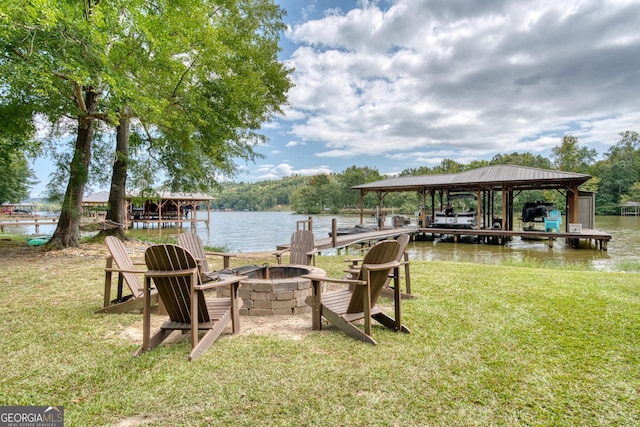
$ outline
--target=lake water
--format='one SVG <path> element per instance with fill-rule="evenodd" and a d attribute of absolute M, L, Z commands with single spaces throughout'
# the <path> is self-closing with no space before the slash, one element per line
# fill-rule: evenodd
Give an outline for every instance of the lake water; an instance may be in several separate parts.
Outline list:
<path fill-rule="evenodd" d="M 410 242 L 408 249 L 411 259 L 458 261 L 482 263 L 496 263 L 507 258 L 516 261 L 531 259 L 547 263 L 556 263 L 564 265 L 572 263 L 582 263 L 587 264 L 598 270 L 618 271 L 623 263 L 640 264 L 640 217 L 604 216 L 596 216 L 595 228 L 613 235 L 606 252 L 595 249 L 576 249 L 565 246 L 563 238 L 556 240 L 553 248 L 549 248 L 545 241 L 526 241 L 516 238 L 504 246 L 484 244 L 420 241 Z M 216 212 L 211 212 L 211 222 L 208 227 L 200 221 L 196 227 L 196 232 L 207 246 L 222 248 L 226 251 L 233 252 L 274 251 L 277 245 L 287 243 L 295 230 L 297 221 L 304 220 L 309 217 L 288 212 Z M 318 238 L 328 237 L 332 219 L 336 218 L 339 226 L 352 226 L 359 222 L 359 216 L 312 215 L 314 235 Z M 137 233 L 155 236 L 174 237 L 179 233 L 191 229 L 188 223 L 183 229 L 173 228 L 136 229 Z M 33 227 L 12 227 L 7 230 L 14 234 L 33 234 Z M 53 226 L 41 227 L 41 234 L 51 234 L 54 230 Z M 197 214 L 206 218 L 206 211 Z M 324 254 L 332 254 L 330 250 Z"/>
<path fill-rule="evenodd" d="M 545 241 L 524 241 L 517 237 L 506 245 L 421 241 L 411 242 L 408 249 L 411 259 L 458 261 L 485 263 L 496 263 L 506 258 L 516 261 L 531 259 L 542 262 L 563 264 L 574 263 L 590 264 L 596 270 L 618 270 L 621 263 L 627 262 L 640 264 L 640 217 L 605 216 L 596 218 L 595 228 L 613 235 L 606 251 L 582 248 L 578 249 L 565 246 L 564 239 L 557 239 L 551 249 Z M 230 252 L 272 251 L 280 244 L 288 243 L 291 235 L 296 229 L 296 222 L 309 217 L 286 212 L 212 212 L 209 228 L 200 222 L 195 229 L 206 246 L 221 247 Z M 332 219 L 336 218 L 339 226 L 352 226 L 359 222 L 359 216 L 314 215 L 312 219 L 315 238 L 324 238 L 329 236 Z M 161 230 L 153 229 L 144 232 L 172 236 L 182 231 L 176 229 L 166 228 Z M 330 250 L 324 254 L 332 254 Z"/>

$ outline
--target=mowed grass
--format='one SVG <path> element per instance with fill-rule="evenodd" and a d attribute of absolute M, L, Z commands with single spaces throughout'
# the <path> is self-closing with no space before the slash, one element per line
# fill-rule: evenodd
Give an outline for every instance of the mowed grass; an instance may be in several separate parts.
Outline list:
<path fill-rule="evenodd" d="M 373 333 L 380 345 L 361 344 L 331 326 L 297 340 L 273 335 L 224 335 L 195 362 L 188 362 L 189 340 L 163 345 L 135 359 L 131 356 L 140 343 L 126 334 L 140 324 L 141 314 L 93 314 L 101 306 L 104 278 L 104 255 L 69 251 L 45 254 L 34 248 L 17 252 L 3 251 L 0 260 L 0 301 L 2 372 L 0 379 L 0 405 L 64 405 L 66 426 L 136 425 L 289 426 L 419 426 L 516 425 L 631 426 L 640 425 L 640 274 L 585 271 L 421 261 L 411 262 L 412 286 L 417 299 L 403 301 L 403 317 L 412 334 L 396 333 L 376 326 Z M 343 256 L 318 257 L 317 265 L 333 275 L 342 275 Z M 274 263 L 276 258 L 263 258 L 248 263 Z"/>

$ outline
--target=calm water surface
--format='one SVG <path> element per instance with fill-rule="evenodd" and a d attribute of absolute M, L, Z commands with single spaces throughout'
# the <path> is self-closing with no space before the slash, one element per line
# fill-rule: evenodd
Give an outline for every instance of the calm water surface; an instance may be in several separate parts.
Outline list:
<path fill-rule="evenodd" d="M 613 235 L 606 252 L 595 249 L 576 249 L 565 246 L 563 238 L 555 241 L 553 249 L 544 241 L 524 241 L 518 238 L 504 246 L 484 244 L 421 241 L 411 242 L 408 250 L 412 259 L 458 261 L 484 263 L 497 263 L 505 259 L 510 259 L 516 262 L 527 259 L 561 264 L 580 263 L 587 264 L 598 270 L 619 270 L 621 264 L 627 262 L 640 263 L 640 217 L 605 216 L 596 218 L 595 228 Z M 296 221 L 303 220 L 308 217 L 285 212 L 212 212 L 211 223 L 207 228 L 203 223 L 199 223 L 196 230 L 206 246 L 223 247 L 232 252 L 261 251 L 270 251 L 275 250 L 276 245 L 289 242 L 292 233 L 296 228 Z M 336 217 L 339 226 L 352 226 L 359 222 L 359 216 L 345 216 L 322 215 L 313 217 L 313 230 L 316 238 L 326 238 L 331 228 L 331 220 Z M 159 233 L 169 236 L 181 232 L 175 229 L 154 230 L 149 233 Z"/>
<path fill-rule="evenodd" d="M 563 265 L 574 263 L 585 263 L 598 270 L 619 270 L 624 263 L 640 264 L 640 217 L 598 216 L 595 222 L 595 228 L 613 235 L 606 252 L 595 249 L 576 249 L 565 246 L 563 238 L 556 240 L 553 248 L 549 248 L 545 241 L 524 241 L 517 238 L 505 246 L 483 244 L 422 241 L 410 242 L 409 252 L 412 259 L 458 261 L 484 263 L 496 263 L 506 260 L 520 261 L 530 259 L 548 263 L 557 263 Z M 296 222 L 309 217 L 286 212 L 212 212 L 210 226 L 201 223 L 197 224 L 196 231 L 203 241 L 205 245 L 224 249 L 230 252 L 274 251 L 276 246 L 288 242 L 292 233 L 296 230 Z M 316 238 L 328 237 L 332 219 L 336 218 L 339 226 L 352 226 L 359 222 L 359 216 L 346 216 L 320 215 L 313 217 L 313 230 Z M 189 224 L 182 229 L 172 228 L 139 229 L 140 232 L 154 236 L 175 237 L 178 233 L 191 229 Z M 32 234 L 34 229 L 14 227 L 8 231 L 17 234 Z M 41 234 L 53 233 L 54 227 L 41 227 Z M 206 212 L 198 212 L 198 214 L 206 218 Z"/>

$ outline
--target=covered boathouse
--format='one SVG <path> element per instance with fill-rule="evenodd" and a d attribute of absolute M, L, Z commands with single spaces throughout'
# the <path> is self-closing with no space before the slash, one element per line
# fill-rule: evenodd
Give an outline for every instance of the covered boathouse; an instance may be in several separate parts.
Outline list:
<path fill-rule="evenodd" d="M 127 214 L 127 225 L 129 229 L 136 224 L 141 224 L 144 228 L 155 225 L 159 228 L 167 225 L 172 226 L 182 227 L 184 223 L 190 223 L 194 229 L 198 221 L 202 221 L 208 226 L 210 222 L 210 204 L 213 199 L 211 196 L 201 193 L 184 193 L 178 192 L 160 191 L 153 197 L 138 197 L 128 196 L 125 200 L 125 207 Z M 207 214 L 205 218 L 197 218 L 197 210 L 201 207 L 206 210 Z"/>
<path fill-rule="evenodd" d="M 580 239 L 595 240 L 599 247 L 606 250 L 606 244 L 612 236 L 593 229 L 594 207 L 594 193 L 580 191 L 578 187 L 591 179 L 590 175 L 512 165 L 494 165 L 452 174 L 446 174 L 396 177 L 359 185 L 351 188 L 360 191 L 360 221 L 364 220 L 363 199 L 369 192 L 377 193 L 380 211 L 384 197 L 391 192 L 417 192 L 422 200 L 419 233 L 466 235 L 474 235 L 483 238 L 496 238 L 501 244 L 515 236 L 548 238 L 551 245 L 554 238 L 565 237 L 574 246 L 578 246 Z M 565 198 L 563 229 L 556 232 L 531 232 L 514 230 L 514 197 L 526 190 L 556 190 Z M 477 197 L 478 207 L 476 212 L 478 228 L 465 230 L 437 229 L 433 228 L 437 204 L 442 211 L 447 194 L 460 192 L 471 193 Z M 426 210 L 428 197 L 430 201 L 431 211 Z"/>
<path fill-rule="evenodd" d="M 186 223 L 190 223 L 195 228 L 197 222 L 203 222 L 208 226 L 210 222 L 210 204 L 213 197 L 202 193 L 180 193 L 164 191 L 160 191 L 151 196 L 141 196 L 127 195 L 124 200 L 126 216 L 124 224 L 104 224 L 104 220 L 100 225 L 108 227 L 114 226 L 121 226 L 125 228 L 132 228 L 136 225 L 146 228 L 155 226 L 159 227 L 174 226 L 181 227 Z M 108 206 L 109 191 L 102 191 L 85 197 L 82 202 L 83 216 L 98 221 L 104 219 Z M 196 211 L 201 208 L 207 212 L 206 217 L 198 218 Z"/>

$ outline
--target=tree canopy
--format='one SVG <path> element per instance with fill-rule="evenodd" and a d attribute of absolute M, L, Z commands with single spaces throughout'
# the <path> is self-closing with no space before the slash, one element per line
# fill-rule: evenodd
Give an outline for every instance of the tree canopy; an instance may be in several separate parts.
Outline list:
<path fill-rule="evenodd" d="M 135 149 L 146 166 L 139 168 L 150 183 L 164 174 L 171 188 L 211 187 L 218 173 L 234 174 L 237 159 L 254 160 L 253 147 L 265 138 L 258 132 L 262 123 L 280 111 L 290 85 L 289 71 L 277 59 L 279 33 L 284 27 L 282 20 L 283 12 L 272 0 L 190 1 L 178 0 L 102 2 L 98 0 L 49 2 L 42 0 L 27 3 L 4 2 L 0 18 L 0 35 L 3 59 L 0 63 L 0 86 L 4 89 L 2 103 L 30 106 L 32 117 L 39 113 L 61 133 L 75 133 L 62 212 L 52 243 L 58 246 L 78 245 L 80 203 L 88 178 L 96 120 L 113 129 L 124 119 L 136 119 Z"/>

